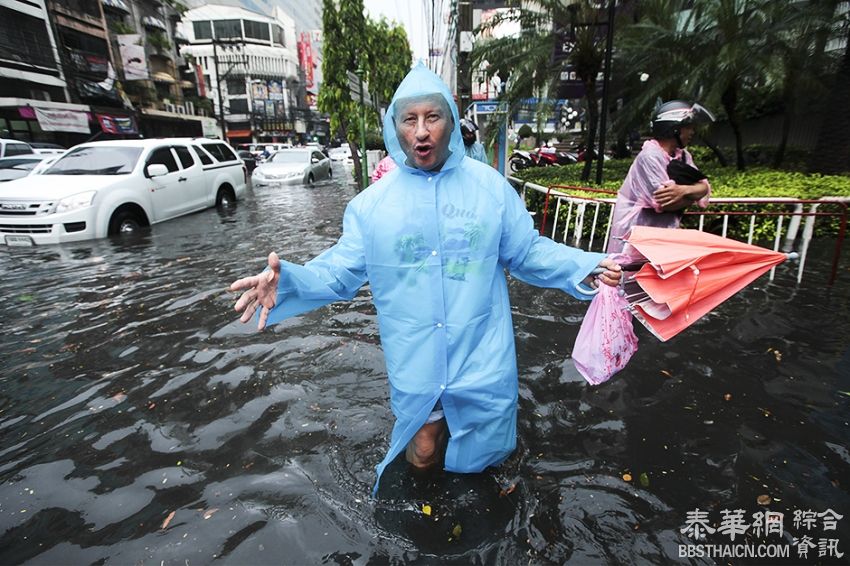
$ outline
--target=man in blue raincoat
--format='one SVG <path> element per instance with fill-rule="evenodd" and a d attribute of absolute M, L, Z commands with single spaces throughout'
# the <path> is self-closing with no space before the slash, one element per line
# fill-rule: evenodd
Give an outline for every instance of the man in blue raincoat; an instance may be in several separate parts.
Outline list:
<path fill-rule="evenodd" d="M 465 156 L 457 109 L 448 90 L 439 77 L 419 63 L 402 81 L 384 118 L 384 141 L 397 167 L 351 200 L 343 217 L 343 234 L 335 245 L 301 267 L 270 254 L 266 272 L 234 282 L 230 289 L 245 291 L 235 305 L 245 323 L 259 311 L 258 328 L 336 301 L 351 299 L 368 279 L 376 308 L 390 386 L 391 409 L 396 418 L 388 452 L 377 468 L 378 480 L 386 466 L 403 451 L 414 468 L 429 468 L 442 460 L 448 472 L 479 472 L 506 459 L 515 448 L 518 384 L 514 340 L 505 269 L 516 278 L 533 285 L 560 289 L 582 299 L 578 286 L 583 283 L 617 285 L 621 268 L 601 254 L 584 252 L 539 236 L 518 194 L 495 169 Z M 590 274 L 601 265 L 603 272 L 594 280 Z M 447 432 L 449 440 L 443 455 L 440 450 Z"/>

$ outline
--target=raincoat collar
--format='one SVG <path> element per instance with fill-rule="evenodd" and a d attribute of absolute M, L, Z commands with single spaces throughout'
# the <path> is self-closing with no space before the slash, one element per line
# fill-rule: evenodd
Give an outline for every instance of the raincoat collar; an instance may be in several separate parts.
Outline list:
<path fill-rule="evenodd" d="M 385 147 L 399 168 L 410 173 L 421 174 L 434 174 L 406 165 L 407 157 L 403 151 L 398 140 L 394 119 L 395 107 L 398 100 L 402 98 L 432 94 L 440 94 L 447 102 L 452 114 L 454 124 L 449 143 L 450 154 L 446 161 L 441 168 L 440 172 L 449 170 L 457 166 L 465 156 L 465 150 L 461 133 L 458 109 L 447 86 L 438 76 L 427 68 L 423 63 L 419 62 L 406 76 L 400 84 L 395 93 L 383 121 L 383 132 Z"/>

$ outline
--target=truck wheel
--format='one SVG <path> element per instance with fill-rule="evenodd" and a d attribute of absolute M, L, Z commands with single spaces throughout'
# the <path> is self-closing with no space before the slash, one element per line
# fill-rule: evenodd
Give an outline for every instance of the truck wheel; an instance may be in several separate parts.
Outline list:
<path fill-rule="evenodd" d="M 226 208 L 232 206 L 236 201 L 235 192 L 234 194 L 233 189 L 228 186 L 223 186 L 218 189 L 216 200 L 216 206 L 220 208 Z"/>
<path fill-rule="evenodd" d="M 308 175 L 307 184 L 311 186 L 314 184 L 314 177 L 312 173 Z"/>
<path fill-rule="evenodd" d="M 120 210 L 113 215 L 110 221 L 108 231 L 108 235 L 118 235 L 135 233 L 139 231 L 144 224 L 133 211 L 127 210 Z"/>

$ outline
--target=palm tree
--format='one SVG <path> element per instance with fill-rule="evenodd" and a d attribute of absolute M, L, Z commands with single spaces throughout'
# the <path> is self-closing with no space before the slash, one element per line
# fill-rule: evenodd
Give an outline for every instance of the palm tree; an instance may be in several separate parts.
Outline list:
<path fill-rule="evenodd" d="M 538 123 L 543 115 L 551 112 L 551 107 L 544 102 L 556 89 L 564 63 L 553 58 L 556 36 L 553 32 L 554 22 L 568 22 L 573 14 L 583 25 L 576 27 L 575 46 L 567 58 L 585 87 L 585 100 L 588 119 L 586 134 L 587 155 L 594 155 L 598 117 L 598 106 L 596 90 L 596 78 L 602 66 L 604 47 L 596 28 L 601 12 L 588 0 L 583 0 L 569 9 L 559 0 L 538 0 L 502 13 L 478 28 L 479 37 L 486 36 L 502 24 L 509 23 L 519 26 L 520 32 L 513 36 L 478 40 L 472 54 L 472 65 L 477 66 L 487 63 L 487 74 L 509 77 L 500 100 L 507 103 L 509 111 L 512 115 L 524 99 L 534 96 L 540 101 L 537 107 Z M 592 163 L 589 159 L 582 176 L 583 180 L 589 179 Z"/>

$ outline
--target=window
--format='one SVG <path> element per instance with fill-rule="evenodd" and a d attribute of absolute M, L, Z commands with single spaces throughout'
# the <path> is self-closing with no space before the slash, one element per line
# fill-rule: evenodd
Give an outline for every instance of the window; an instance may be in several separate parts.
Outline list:
<path fill-rule="evenodd" d="M 187 169 L 193 166 L 195 162 L 191 154 L 185 146 L 175 146 L 174 148 L 177 154 L 183 169 Z"/>
<path fill-rule="evenodd" d="M 320 161 L 324 159 L 325 157 L 324 155 L 319 152 L 314 152 L 316 151 L 312 152 L 312 158 L 317 160 Z"/>
<path fill-rule="evenodd" d="M 207 153 L 203 150 L 198 147 L 192 146 L 192 148 L 200 160 L 203 165 L 209 165 L 213 163 L 213 161 Z"/>
<path fill-rule="evenodd" d="M 154 150 L 151 154 L 147 162 L 148 165 L 155 164 L 162 164 L 166 166 L 169 172 L 169 173 L 178 171 L 178 167 L 170 148 L 165 147 Z"/>
<path fill-rule="evenodd" d="M 210 21 L 195 21 L 193 23 L 194 35 L 196 40 L 207 39 L 212 39 L 212 27 Z"/>
<path fill-rule="evenodd" d="M 239 94 L 246 94 L 246 84 L 244 80 L 240 79 L 234 79 L 228 78 L 226 81 L 227 90 L 228 94 L 232 95 Z"/>
<path fill-rule="evenodd" d="M 134 147 L 102 146 L 83 146 L 71 150 L 52 165 L 44 174 L 49 175 L 119 175 L 132 173 L 141 154 L 141 148 Z"/>
<path fill-rule="evenodd" d="M 236 161 L 238 158 L 229 147 L 222 143 L 211 143 L 209 144 L 202 144 L 202 147 L 206 150 L 219 162 Z"/>
<path fill-rule="evenodd" d="M 33 152 L 30 146 L 26 144 L 15 143 L 11 143 L 6 146 L 5 152 L 5 156 L 12 156 L 19 155 L 32 154 Z"/>
<path fill-rule="evenodd" d="M 248 103 L 247 99 L 235 99 L 231 98 L 228 102 L 229 102 L 229 110 L 231 114 L 248 114 Z"/>
<path fill-rule="evenodd" d="M 236 38 L 242 38 L 241 24 L 241 20 L 220 20 L 214 22 L 215 36 L 217 39 Z"/>
<path fill-rule="evenodd" d="M 283 28 L 280 26 L 275 26 L 275 31 L 274 38 L 276 43 L 282 46 L 286 46 L 285 41 L 285 34 Z"/>
<path fill-rule="evenodd" d="M 267 23 L 248 20 L 243 20 L 243 22 L 245 33 L 245 37 L 248 38 L 268 41 L 270 39 L 269 32 L 269 26 Z"/>
<path fill-rule="evenodd" d="M 5 59 L 19 62 L 25 64 L 32 64 L 50 68 L 56 68 L 56 62 L 53 54 L 55 49 L 51 45 L 45 20 L 30 16 L 17 11 L 0 6 L 0 55 Z"/>

